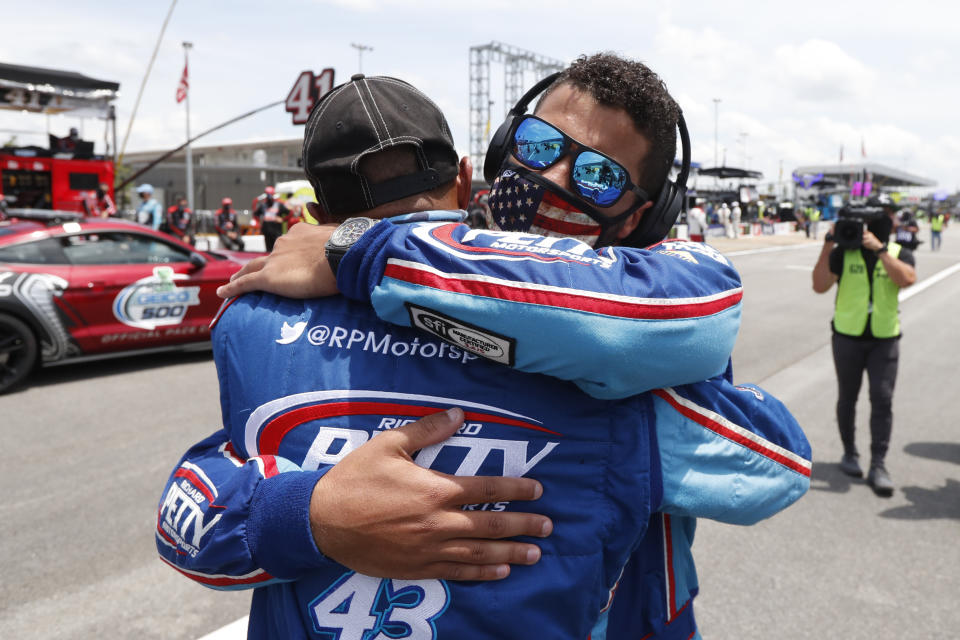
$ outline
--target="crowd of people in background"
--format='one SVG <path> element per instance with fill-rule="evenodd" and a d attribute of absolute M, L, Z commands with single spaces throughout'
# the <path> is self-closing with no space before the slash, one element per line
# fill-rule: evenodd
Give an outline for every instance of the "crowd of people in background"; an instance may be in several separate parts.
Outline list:
<path fill-rule="evenodd" d="M 827 205 L 824 201 L 804 200 L 796 202 L 761 198 L 748 202 L 741 202 L 735 199 L 710 199 L 703 197 L 691 198 L 688 209 L 678 221 L 686 224 L 687 238 L 696 241 L 703 241 L 711 235 L 735 239 L 746 233 L 756 232 L 753 225 L 760 224 L 761 233 L 772 233 L 772 225 L 779 222 L 795 223 L 797 231 L 803 231 L 807 237 L 815 240 L 829 228 L 829 223 L 836 219 L 838 208 Z M 937 209 L 929 213 L 921 205 L 905 205 L 899 208 L 896 218 L 897 224 L 898 242 L 913 251 L 920 243 L 920 221 L 926 221 L 931 231 L 931 249 L 939 250 L 943 230 L 952 216 L 948 208 Z M 476 229 L 487 228 L 488 191 L 484 189 L 476 191 L 468 208 L 467 224 Z"/>
<path fill-rule="evenodd" d="M 87 215 L 101 217 L 115 216 L 126 217 L 192 245 L 196 244 L 197 234 L 215 232 L 220 248 L 242 251 L 245 247 L 243 236 L 263 235 L 266 250 L 270 251 L 277 238 L 303 219 L 303 205 L 294 201 L 289 193 L 278 194 L 274 186 L 269 186 L 252 202 L 249 210 L 238 212 L 230 195 L 222 197 L 217 210 L 199 216 L 190 208 L 186 197 L 178 194 L 174 203 L 164 211 L 161 204 L 154 196 L 154 186 L 144 183 L 135 188 L 140 200 L 134 212 L 124 216 L 113 204 L 104 184 L 98 192 L 98 198 L 102 192 L 107 204 L 97 205 L 93 199 L 87 209 Z"/>
<path fill-rule="evenodd" d="M 763 233 L 769 233 L 764 226 L 780 222 L 794 222 L 798 231 L 803 231 L 806 237 L 816 240 L 836 217 L 837 211 L 812 201 L 802 201 L 795 203 L 788 201 L 761 200 L 742 204 L 737 201 L 711 201 L 698 197 L 685 214 L 688 235 L 691 240 L 702 241 L 711 234 L 707 233 L 710 227 L 719 228 L 719 233 L 712 234 L 733 239 L 737 238 L 753 224 L 760 224 Z M 898 242 L 914 251 L 922 241 L 920 237 L 920 221 L 926 221 L 930 228 L 932 250 L 939 250 L 943 230 L 951 218 L 951 212 L 945 208 L 928 212 L 921 206 L 903 206 L 898 209 L 896 219 Z"/>
<path fill-rule="evenodd" d="M 251 204 L 250 210 L 241 212 L 234 209 L 232 197 L 224 196 L 218 209 L 212 213 L 212 223 L 203 225 L 188 205 L 185 197 L 179 196 L 165 212 L 154 196 L 154 188 L 149 184 L 142 184 L 135 189 L 141 200 L 133 213 L 125 216 L 194 245 L 197 232 L 214 231 L 222 248 L 241 251 L 244 247 L 243 236 L 263 234 L 266 251 L 271 250 L 277 238 L 303 219 L 302 205 L 293 201 L 290 194 L 277 194 L 274 186 L 268 186 Z M 781 222 L 793 222 L 807 237 L 815 240 L 828 227 L 820 225 L 835 220 L 837 210 L 825 204 L 824 199 L 793 202 L 762 198 L 743 203 L 733 198 L 717 199 L 698 197 L 691 199 L 688 210 L 678 220 L 686 225 L 689 239 L 702 242 L 711 235 L 735 239 L 751 233 L 752 225 L 761 224 L 761 233 L 771 233 L 766 226 Z M 941 248 L 943 230 L 956 213 L 947 208 L 936 208 L 930 211 L 919 205 L 902 206 L 897 213 L 895 233 L 900 244 L 914 251 L 924 241 L 920 239 L 920 222 L 930 227 L 930 250 L 937 251 Z M 125 217 L 110 196 L 108 184 L 101 184 L 97 190 L 89 193 L 83 204 L 86 215 L 93 217 Z M 487 228 L 488 190 L 482 189 L 475 192 L 468 208 L 467 222 L 472 228 Z"/>

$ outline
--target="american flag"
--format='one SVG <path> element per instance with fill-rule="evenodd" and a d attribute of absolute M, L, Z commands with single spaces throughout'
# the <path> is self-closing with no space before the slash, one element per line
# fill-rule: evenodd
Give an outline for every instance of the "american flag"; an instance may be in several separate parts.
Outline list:
<path fill-rule="evenodd" d="M 505 171 L 501 176 L 495 179 L 490 192 L 488 202 L 491 212 L 496 212 L 492 221 L 498 229 L 505 231 L 525 232 L 529 230 L 537 213 L 540 204 L 543 198 L 544 188 L 521 178 L 515 173 L 511 171 Z"/>
<path fill-rule="evenodd" d="M 601 228 L 593 219 L 538 185 L 523 178 L 512 170 L 507 170 L 493 182 L 488 201 L 487 222 L 489 228 L 505 231 L 530 233 L 538 235 L 572 237 L 592 245 L 600 234 Z"/>
<path fill-rule="evenodd" d="M 185 62 L 184 70 L 176 91 L 176 101 L 179 103 L 186 99 L 189 86 L 188 77 L 188 64 Z"/>

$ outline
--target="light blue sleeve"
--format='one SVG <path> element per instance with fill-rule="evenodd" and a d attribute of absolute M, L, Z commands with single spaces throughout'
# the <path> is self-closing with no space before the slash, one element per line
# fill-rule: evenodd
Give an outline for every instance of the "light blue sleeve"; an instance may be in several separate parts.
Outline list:
<path fill-rule="evenodd" d="M 365 233 L 339 264 L 337 285 L 346 297 L 371 302 L 381 320 L 418 328 L 483 357 L 526 371 L 573 381 L 586 392 L 597 398 L 622 398 L 659 387 L 689 383 L 719 375 L 725 369 L 739 329 L 742 291 L 738 273 L 723 256 L 703 243 L 666 242 L 646 250 L 618 247 L 597 251 L 574 239 L 474 230 L 462 224 L 437 222 L 394 223 L 386 220 Z"/>
<path fill-rule="evenodd" d="M 771 516 L 795 502 L 808 490 L 811 470 L 811 449 L 803 431 L 783 404 L 764 390 L 752 385 L 733 385 L 724 378 L 715 378 L 701 383 L 654 391 L 657 442 L 662 474 L 663 502 L 659 510 L 674 515 L 708 518 L 734 524 L 752 524 Z"/>

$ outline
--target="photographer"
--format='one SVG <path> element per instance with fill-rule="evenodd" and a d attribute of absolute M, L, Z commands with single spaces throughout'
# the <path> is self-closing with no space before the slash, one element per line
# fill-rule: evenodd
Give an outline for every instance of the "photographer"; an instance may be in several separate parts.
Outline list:
<path fill-rule="evenodd" d="M 919 239 L 919 227 L 916 220 L 912 216 L 911 212 L 907 209 L 902 209 L 898 215 L 898 221 L 895 228 L 896 236 L 896 242 L 905 248 L 915 252 L 921 241 Z"/>
<path fill-rule="evenodd" d="M 855 407 L 865 369 L 869 378 L 871 410 L 871 461 L 867 482 L 878 496 L 890 497 L 895 489 L 884 464 L 892 428 L 892 398 L 898 365 L 900 329 L 898 314 L 898 294 L 900 289 L 911 285 L 916 281 L 915 262 L 911 251 L 894 242 L 885 242 L 893 228 L 893 211 L 884 202 L 875 202 L 881 207 L 848 207 L 841 211 L 836 225 L 826 237 L 824 245 L 813 271 L 813 290 L 818 293 L 828 292 L 835 282 L 839 283 L 833 319 L 833 352 L 838 381 L 837 419 L 844 452 L 839 468 L 848 475 L 859 478 L 863 476 L 855 441 Z"/>

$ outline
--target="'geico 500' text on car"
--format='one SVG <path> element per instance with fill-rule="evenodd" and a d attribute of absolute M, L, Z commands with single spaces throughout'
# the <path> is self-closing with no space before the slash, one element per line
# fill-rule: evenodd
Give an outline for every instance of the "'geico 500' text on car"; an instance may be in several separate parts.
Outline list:
<path fill-rule="evenodd" d="M 221 305 L 214 291 L 255 254 L 228 251 L 200 252 L 175 239 L 138 224 L 112 219 L 84 219 L 71 213 L 45 212 L 9 212 L 10 219 L 0 222 L 0 394 L 24 379 L 36 366 L 114 353 L 164 348 L 209 340 L 209 324 Z"/>

